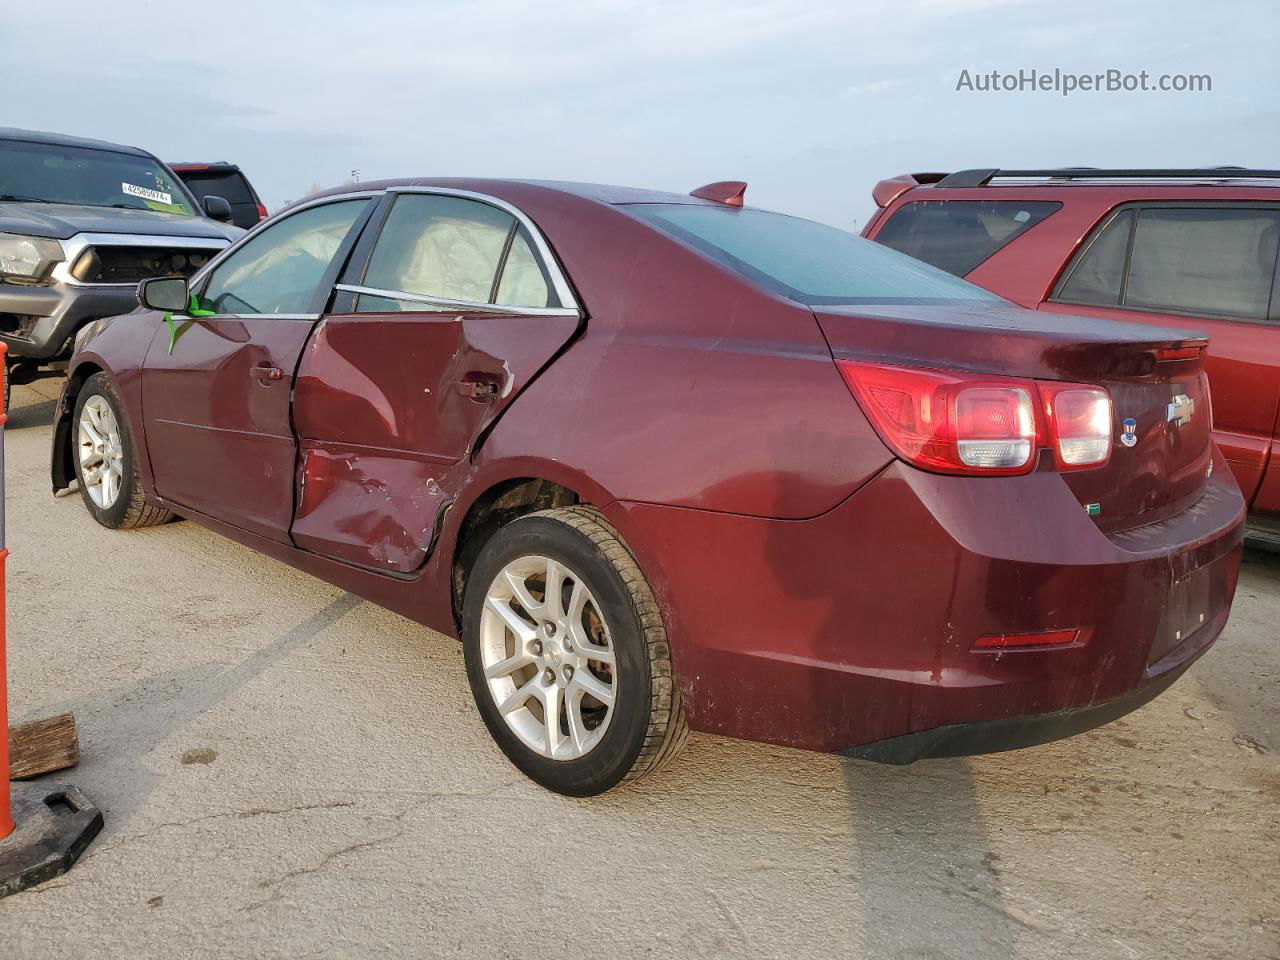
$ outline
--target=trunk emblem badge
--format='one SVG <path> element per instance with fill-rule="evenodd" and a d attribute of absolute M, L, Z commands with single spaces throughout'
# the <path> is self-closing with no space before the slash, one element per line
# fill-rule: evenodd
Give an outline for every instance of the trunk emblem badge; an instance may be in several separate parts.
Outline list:
<path fill-rule="evenodd" d="M 1136 445 L 1137 441 L 1137 421 L 1133 418 L 1127 418 L 1122 421 L 1122 432 L 1120 438 L 1121 443 L 1127 447 L 1132 447 Z"/>
<path fill-rule="evenodd" d="M 1196 407 L 1194 400 L 1184 394 L 1179 394 L 1173 398 L 1167 407 L 1167 421 L 1181 427 L 1189 423 Z"/>

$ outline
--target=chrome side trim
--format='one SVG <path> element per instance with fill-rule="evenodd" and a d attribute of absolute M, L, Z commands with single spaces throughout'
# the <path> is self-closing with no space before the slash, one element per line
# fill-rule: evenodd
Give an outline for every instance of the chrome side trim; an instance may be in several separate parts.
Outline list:
<path fill-rule="evenodd" d="M 221 252 L 231 241 L 225 239 L 198 237 L 164 236 L 137 234 L 81 233 L 61 242 L 65 256 L 64 260 L 55 266 L 50 275 L 55 281 L 77 287 L 97 287 L 116 288 L 136 286 L 136 281 L 119 283 L 86 283 L 75 278 L 69 271 L 87 247 L 127 246 L 198 249 Z"/>
<path fill-rule="evenodd" d="M 535 316 L 580 316 L 579 310 L 572 307 L 555 307 L 545 308 L 506 306 L 498 304 L 469 302 L 392 290 L 345 284 L 336 284 L 335 289 L 341 291 L 433 306 L 440 312 L 476 313 L 480 312 L 504 315 Z"/>

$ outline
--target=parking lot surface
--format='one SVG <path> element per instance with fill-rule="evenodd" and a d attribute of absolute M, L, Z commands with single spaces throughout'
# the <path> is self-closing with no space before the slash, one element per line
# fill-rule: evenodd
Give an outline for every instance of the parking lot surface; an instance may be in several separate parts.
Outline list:
<path fill-rule="evenodd" d="M 1227 633 L 1168 693 L 1129 717 L 1073 739 L 1025 751 L 894 768 L 694 734 L 680 760 L 639 787 L 584 801 L 548 794 L 519 775 L 491 742 L 472 704 L 457 643 L 186 522 L 128 533 L 98 528 L 75 495 L 52 498 L 47 475 L 55 380 L 15 389 L 7 442 L 10 719 L 15 722 L 72 709 L 79 723 L 83 762 L 65 775 L 103 808 L 107 826 L 71 873 L 0 903 L 0 956 L 17 958 L 336 957 L 852 957 L 951 960 L 974 958 L 1280 958 L 1280 557 L 1250 554 Z"/>

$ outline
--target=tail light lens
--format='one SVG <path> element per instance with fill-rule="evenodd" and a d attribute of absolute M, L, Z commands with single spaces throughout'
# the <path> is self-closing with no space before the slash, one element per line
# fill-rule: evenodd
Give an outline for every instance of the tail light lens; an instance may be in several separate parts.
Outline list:
<path fill-rule="evenodd" d="M 907 462 L 932 471 L 971 475 L 1017 475 L 1032 471 L 1039 448 L 1053 447 L 1060 470 L 1099 466 L 1109 459 L 1112 433 L 1112 414 L 1109 394 L 1097 387 L 955 373 L 837 360 L 837 365 L 856 398 L 886 444 Z"/>
<path fill-rule="evenodd" d="M 1047 421 L 1053 426 L 1055 456 L 1060 469 L 1068 470 L 1102 465 L 1108 461 L 1112 447 L 1113 412 L 1109 395 L 1101 388 L 1040 382 L 1039 389 L 1044 402 Z"/>
<path fill-rule="evenodd" d="M 260 202 L 256 204 L 256 209 L 259 220 L 263 220 L 267 218 L 267 211 L 264 205 Z"/>

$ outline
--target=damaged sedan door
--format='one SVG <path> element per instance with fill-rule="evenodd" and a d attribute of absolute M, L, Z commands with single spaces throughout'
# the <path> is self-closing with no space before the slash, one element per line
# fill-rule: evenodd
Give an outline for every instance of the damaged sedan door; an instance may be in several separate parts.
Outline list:
<path fill-rule="evenodd" d="M 444 510 L 463 481 L 473 444 L 482 431 L 574 335 L 582 319 L 573 296 L 536 227 L 513 208 L 497 200 L 456 191 L 407 189 L 388 193 L 343 275 L 331 313 L 323 319 L 300 362 L 294 400 L 294 425 L 299 441 L 297 504 L 291 532 L 297 546 L 340 561 L 392 574 L 409 575 L 426 561 Z"/>
<path fill-rule="evenodd" d="M 194 283 L 189 310 L 156 327 L 142 370 L 143 417 L 147 447 L 157 492 L 169 502 L 269 538 L 287 542 L 292 512 L 296 445 L 290 423 L 290 395 L 297 361 L 372 202 L 367 196 L 308 205 L 252 235 Z"/>

